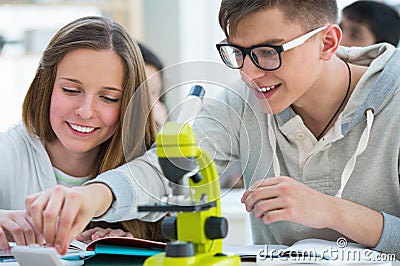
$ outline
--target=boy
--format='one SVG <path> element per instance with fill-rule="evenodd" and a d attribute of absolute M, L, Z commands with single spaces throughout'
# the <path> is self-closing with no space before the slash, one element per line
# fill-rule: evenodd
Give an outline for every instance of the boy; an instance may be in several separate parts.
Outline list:
<path fill-rule="evenodd" d="M 363 245 L 400 257 L 400 195 L 399 178 L 400 118 L 398 105 L 400 101 L 397 91 L 399 87 L 399 56 L 394 46 L 386 44 L 362 49 L 338 50 L 341 37 L 340 28 L 336 25 L 338 9 L 335 0 L 222 0 L 220 12 L 220 23 L 226 34 L 227 40 L 217 46 L 225 64 L 240 71 L 243 82 L 235 85 L 236 89 L 224 92 L 217 105 L 205 105 L 202 114 L 193 127 L 204 148 L 214 155 L 214 160 L 221 170 L 233 157 L 241 160 L 246 190 L 242 198 L 247 210 L 253 212 L 252 219 L 253 238 L 256 244 L 282 244 L 289 245 L 298 240 L 311 237 L 335 240 L 344 236 Z M 131 177 L 121 172 L 122 168 L 99 176 L 96 182 L 101 182 L 111 188 L 114 198 L 113 208 L 106 215 L 122 213 L 117 208 L 123 189 L 118 189 L 124 179 L 128 185 Z M 154 169 L 147 164 L 140 164 L 136 160 L 126 165 L 132 173 L 143 173 L 139 179 L 154 178 Z M 105 206 L 110 206 L 110 199 L 98 213 L 105 213 Z M 101 190 L 111 195 L 110 189 L 104 186 Z M 57 236 L 56 243 L 61 243 L 62 237 Z M 35 199 L 27 199 L 28 207 Z M 77 203 L 75 208 L 81 210 L 83 206 Z"/>
<path fill-rule="evenodd" d="M 225 44 L 217 45 L 222 58 L 229 67 L 240 69 L 243 79 L 257 98 L 264 112 L 272 112 L 275 116 L 269 118 L 265 126 L 269 128 L 276 127 L 276 131 L 267 132 L 276 135 L 276 151 L 272 147 L 274 173 L 268 172 L 267 177 L 251 184 L 252 180 L 245 178 L 246 185 L 251 187 L 241 199 L 248 211 L 253 211 L 253 235 L 256 243 L 269 243 L 290 244 L 299 239 L 314 237 L 334 240 L 343 235 L 363 245 L 399 255 L 400 249 L 396 246 L 400 238 L 400 205 L 398 161 L 390 157 L 398 158 L 397 130 L 389 133 L 386 128 L 397 127 L 396 112 L 399 99 L 393 95 L 398 89 L 398 75 L 388 74 L 384 84 L 376 82 L 395 50 L 393 46 L 383 45 L 374 49 L 356 50 L 342 50 L 337 53 L 341 37 L 341 30 L 335 24 L 337 11 L 336 1 L 256 1 L 222 0 L 219 19 L 227 38 Z M 257 168 L 250 165 L 250 172 L 257 172 Z"/>

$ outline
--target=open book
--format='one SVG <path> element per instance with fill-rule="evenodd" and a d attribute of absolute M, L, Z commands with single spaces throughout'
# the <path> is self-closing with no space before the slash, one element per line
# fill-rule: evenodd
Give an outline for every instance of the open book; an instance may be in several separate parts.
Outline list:
<path fill-rule="evenodd" d="M 351 264 L 360 265 L 392 265 L 391 262 L 395 260 L 394 254 L 384 254 L 367 248 L 361 245 L 353 243 L 349 243 L 343 238 L 339 238 L 338 241 L 330 241 L 319 239 L 305 239 L 297 242 L 290 246 L 278 245 L 258 245 L 239 247 L 226 247 L 223 251 L 233 252 L 239 255 L 242 260 L 251 261 L 256 261 L 258 265 L 277 265 L 300 264 L 329 265 L 347 265 Z"/>
<path fill-rule="evenodd" d="M 62 259 L 67 260 L 79 260 L 89 258 L 95 255 L 100 254 L 125 255 L 147 257 L 158 254 L 165 251 L 166 243 L 158 242 L 154 241 L 128 237 L 106 237 L 104 238 L 100 238 L 93 241 L 88 244 L 75 240 L 70 244 L 70 247 L 66 255 L 63 256 Z"/>

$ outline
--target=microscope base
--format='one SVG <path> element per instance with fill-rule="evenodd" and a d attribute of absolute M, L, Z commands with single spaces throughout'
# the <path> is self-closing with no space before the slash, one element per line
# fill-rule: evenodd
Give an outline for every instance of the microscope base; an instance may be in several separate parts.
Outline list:
<path fill-rule="evenodd" d="M 208 253 L 204 253 L 200 254 L 190 257 L 166 257 L 164 252 L 160 254 L 147 258 L 143 266 L 151 266 L 162 265 L 166 266 L 189 265 L 193 265 L 209 266 L 214 265 L 218 266 L 229 265 L 240 265 L 241 261 L 239 256 L 235 254 Z"/>

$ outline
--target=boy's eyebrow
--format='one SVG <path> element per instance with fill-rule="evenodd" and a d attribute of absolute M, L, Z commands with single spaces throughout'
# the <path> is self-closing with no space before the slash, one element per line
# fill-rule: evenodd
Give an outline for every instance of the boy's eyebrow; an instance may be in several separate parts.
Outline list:
<path fill-rule="evenodd" d="M 269 39 L 271 40 L 267 40 L 261 43 L 255 44 L 251 46 L 258 45 L 279 45 L 285 42 L 285 40 L 283 39 Z M 224 41 L 227 43 L 229 43 L 236 44 L 231 42 L 230 41 L 226 39 Z"/>
<path fill-rule="evenodd" d="M 285 40 L 283 39 L 271 39 L 269 40 L 268 40 L 260 44 L 263 44 L 276 45 L 284 43 Z"/>
<path fill-rule="evenodd" d="M 83 86 L 83 83 L 80 81 L 76 79 L 64 77 L 59 78 L 62 79 L 72 82 L 76 83 Z M 106 86 L 102 88 L 109 90 L 122 92 L 122 89 L 117 88 L 113 87 Z"/>

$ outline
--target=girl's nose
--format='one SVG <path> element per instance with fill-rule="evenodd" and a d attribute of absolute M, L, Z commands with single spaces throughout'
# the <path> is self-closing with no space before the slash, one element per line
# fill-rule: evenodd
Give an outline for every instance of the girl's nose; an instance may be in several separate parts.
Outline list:
<path fill-rule="evenodd" d="M 86 97 L 81 103 L 76 110 L 76 115 L 80 116 L 83 119 L 90 119 L 94 116 L 95 112 L 95 100 L 91 97 Z"/>

